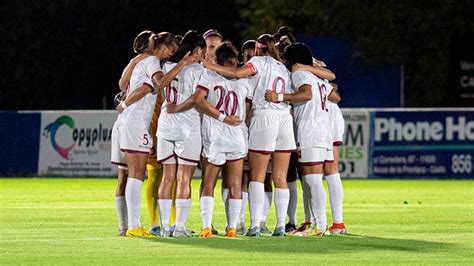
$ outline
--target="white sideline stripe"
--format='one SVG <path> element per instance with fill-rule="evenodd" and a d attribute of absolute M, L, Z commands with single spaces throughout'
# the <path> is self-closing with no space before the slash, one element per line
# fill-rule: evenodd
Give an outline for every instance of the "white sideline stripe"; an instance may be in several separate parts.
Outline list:
<path fill-rule="evenodd" d="M 21 242 L 50 242 L 55 241 L 53 242 L 62 241 L 89 241 L 104 240 L 109 239 L 126 238 L 121 236 L 116 236 L 114 237 L 104 237 L 84 238 L 66 238 L 46 239 L 30 239 L 10 240 L 0 240 L 0 243 L 4 243 Z"/>

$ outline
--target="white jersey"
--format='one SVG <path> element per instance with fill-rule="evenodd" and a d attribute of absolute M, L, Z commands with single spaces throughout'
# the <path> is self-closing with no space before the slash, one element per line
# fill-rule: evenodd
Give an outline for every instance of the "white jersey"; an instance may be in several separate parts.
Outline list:
<path fill-rule="evenodd" d="M 254 56 L 246 65 L 250 67 L 254 76 L 251 79 L 256 86 L 250 98 L 252 101 L 252 106 L 253 110 L 290 110 L 290 106 L 287 102 L 272 103 L 265 100 L 265 92 L 268 90 L 272 90 L 278 93 L 292 93 L 291 85 L 290 74 L 285 66 L 280 62 L 269 56 Z"/>
<path fill-rule="evenodd" d="M 239 116 L 244 122 L 246 115 L 246 99 L 251 95 L 252 89 L 248 79 L 231 80 L 224 77 L 213 71 L 205 70 L 202 74 L 197 88 L 207 91 L 207 100 L 217 109 L 222 113 L 229 116 L 234 115 Z M 202 128 L 203 146 L 212 151 L 221 152 L 237 152 L 246 153 L 248 145 L 248 130 L 245 123 L 241 123 L 240 126 L 230 126 L 207 115 L 203 115 Z"/>
<path fill-rule="evenodd" d="M 148 128 L 154 111 L 157 96 L 153 87 L 152 78 L 154 74 L 161 72 L 160 61 L 157 56 L 148 56 L 137 64 L 133 70 L 130 80 L 129 86 L 126 93 L 127 96 L 132 94 L 136 90 L 145 84 L 151 87 L 153 93 L 146 94 L 143 98 L 127 107 L 118 117 L 118 121 L 123 125 L 141 126 L 142 127 Z"/>
<path fill-rule="evenodd" d="M 295 105 L 293 113 L 296 126 L 297 145 L 299 149 L 314 147 L 329 148 L 332 146 L 332 140 L 330 126 L 329 113 L 327 107 L 327 96 L 331 93 L 332 87 L 329 83 L 307 71 L 298 71 L 292 72 L 291 77 L 295 90 L 306 84 L 311 86 L 312 99 L 306 103 Z"/>
<path fill-rule="evenodd" d="M 166 107 L 169 102 L 178 105 L 186 101 L 194 92 L 200 76 L 204 69 L 203 65 L 195 63 L 184 67 L 170 84 L 170 85 L 163 89 L 163 93 L 164 99 L 158 124 L 157 135 L 167 140 L 184 140 L 188 138 L 192 129 L 199 129 L 198 132 L 200 132 L 200 115 L 195 108 L 178 113 L 169 114 L 166 109 Z M 164 64 L 163 69 L 164 73 L 167 73 L 177 64 L 168 62 Z"/>
<path fill-rule="evenodd" d="M 338 105 L 338 104 L 332 102 L 328 100 L 327 103 L 327 107 L 329 112 L 330 120 L 333 121 L 337 121 L 344 120 L 343 115 Z"/>

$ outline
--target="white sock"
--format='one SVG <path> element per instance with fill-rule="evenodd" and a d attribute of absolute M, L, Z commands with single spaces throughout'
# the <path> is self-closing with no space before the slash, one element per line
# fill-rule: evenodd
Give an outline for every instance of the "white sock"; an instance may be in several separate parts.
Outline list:
<path fill-rule="evenodd" d="M 236 228 L 237 226 L 237 221 L 239 217 L 240 212 L 242 203 L 242 199 L 230 199 L 228 200 L 229 210 L 228 208 L 229 218 L 228 227 L 231 228 Z"/>
<path fill-rule="evenodd" d="M 251 222 L 251 227 L 258 226 L 260 225 L 261 218 L 262 214 L 265 195 L 263 194 L 265 193 L 264 188 L 264 184 L 260 182 L 255 182 L 253 181 L 249 183 L 249 203 Z"/>
<path fill-rule="evenodd" d="M 161 226 L 167 228 L 171 227 L 170 226 L 169 224 L 171 211 L 172 205 L 172 200 L 170 199 L 161 199 L 157 200 L 159 208 L 160 217 L 161 221 Z"/>
<path fill-rule="evenodd" d="M 137 179 L 129 177 L 127 181 L 125 192 L 125 198 L 127 203 L 128 223 L 128 229 L 132 229 L 136 228 L 140 226 L 140 218 L 141 196 L 141 189 L 143 182 Z"/>
<path fill-rule="evenodd" d="M 120 231 L 121 230 L 124 230 L 128 225 L 127 206 L 125 198 L 125 196 L 116 196 L 116 208 L 119 226 Z"/>
<path fill-rule="evenodd" d="M 288 182 L 289 192 L 289 199 L 287 215 L 288 215 L 289 223 L 294 224 L 292 225 L 297 225 L 297 201 L 298 197 L 297 192 L 297 182 L 295 181 L 293 182 Z"/>
<path fill-rule="evenodd" d="M 289 189 L 284 189 L 276 188 L 275 191 L 275 198 L 276 218 L 276 227 L 283 227 L 285 226 L 285 222 L 288 206 L 290 195 Z"/>
<path fill-rule="evenodd" d="M 221 188 L 221 194 L 222 200 L 224 204 L 225 210 L 226 220 L 227 224 L 229 220 L 228 213 L 228 201 L 230 190 L 227 188 Z"/>
<path fill-rule="evenodd" d="M 211 227 L 212 223 L 213 210 L 214 206 L 214 197 L 204 196 L 200 198 L 200 207 L 202 222 L 203 228 L 206 228 Z"/>
<path fill-rule="evenodd" d="M 328 183 L 329 194 L 331 209 L 332 213 L 333 223 L 343 223 L 343 196 L 344 196 L 342 183 L 339 172 L 334 174 L 325 176 Z"/>
<path fill-rule="evenodd" d="M 309 185 L 311 193 L 311 209 L 316 220 L 316 224 L 317 228 L 323 230 L 327 227 L 326 208 L 326 193 L 322 181 L 322 174 L 311 174 L 305 176 L 306 183 Z"/>
<path fill-rule="evenodd" d="M 311 203 L 310 202 L 311 197 L 311 193 L 308 185 L 305 180 L 305 175 L 304 177 L 303 175 L 301 184 L 303 193 L 303 201 L 305 218 L 304 222 L 312 222 L 313 220 L 312 214 L 310 208 Z"/>
<path fill-rule="evenodd" d="M 273 192 L 265 192 L 264 202 L 263 206 L 261 222 L 264 224 L 265 224 L 271 207 Z"/>
<path fill-rule="evenodd" d="M 239 218 L 239 222 L 241 223 L 245 223 L 245 219 L 246 207 L 248 200 L 248 192 L 242 192 L 242 201 L 240 213 Z"/>
<path fill-rule="evenodd" d="M 191 199 L 176 199 L 176 229 L 181 230 L 185 229 L 186 227 L 186 223 L 189 213 L 191 206 Z"/>

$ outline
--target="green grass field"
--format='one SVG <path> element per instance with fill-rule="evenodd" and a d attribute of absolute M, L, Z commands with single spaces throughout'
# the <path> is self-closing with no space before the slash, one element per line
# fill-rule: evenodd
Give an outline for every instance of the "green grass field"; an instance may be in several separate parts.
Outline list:
<path fill-rule="evenodd" d="M 277 239 L 270 236 L 258 238 L 241 237 L 230 239 L 219 236 L 208 239 L 133 239 L 116 236 L 116 219 L 114 195 L 116 179 L 13 179 L 0 179 L 0 264 L 85 264 L 92 265 L 117 264 L 310 264 L 474 264 L 474 233 L 473 222 L 474 200 L 474 181 L 382 180 L 344 180 L 345 195 L 344 216 L 350 235 L 315 238 L 286 237 Z M 200 229 L 199 203 L 197 193 L 200 180 L 193 180 L 193 204 L 187 226 L 196 231 Z M 214 224 L 222 233 L 225 225 L 222 200 L 217 188 Z M 141 223 L 148 229 L 149 221 L 143 192 Z M 303 214 L 300 193 L 298 215 L 301 221 Z M 273 206 L 268 225 L 274 225 Z M 328 204 L 328 218 L 331 223 L 330 209 Z"/>

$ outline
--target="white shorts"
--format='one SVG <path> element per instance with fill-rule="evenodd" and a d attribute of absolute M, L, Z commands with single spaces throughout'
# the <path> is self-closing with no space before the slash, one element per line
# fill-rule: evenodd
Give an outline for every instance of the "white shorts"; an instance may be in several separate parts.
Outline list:
<path fill-rule="evenodd" d="M 153 145 L 153 139 L 149 132 L 147 128 L 134 127 L 130 126 L 124 126 L 122 125 L 118 127 L 120 146 L 120 150 L 123 152 L 136 153 L 140 153 L 149 154 L 150 150 Z"/>
<path fill-rule="evenodd" d="M 342 144 L 343 142 L 344 131 L 345 129 L 344 124 L 344 120 L 332 120 L 331 123 L 331 135 L 333 143 L 333 146 L 338 146 Z"/>
<path fill-rule="evenodd" d="M 119 166 L 119 169 L 122 169 L 127 166 L 126 162 L 124 158 L 124 154 L 120 149 L 120 135 L 118 129 L 117 123 L 116 121 L 112 128 L 111 145 L 111 163 Z"/>
<path fill-rule="evenodd" d="M 159 136 L 157 138 L 157 162 L 164 164 L 175 164 L 175 163 L 187 165 L 197 165 L 199 161 L 202 148 L 201 137 L 184 140 L 177 141 L 164 139 Z M 176 157 L 178 158 L 176 161 Z"/>
<path fill-rule="evenodd" d="M 298 160 L 301 166 L 311 166 L 325 163 L 326 162 L 332 162 L 334 161 L 333 150 L 331 149 L 322 148 L 318 147 L 313 147 L 309 148 L 305 148 L 300 150 Z"/>
<path fill-rule="evenodd" d="M 218 152 L 209 150 L 205 148 L 204 148 L 202 153 L 203 157 L 207 159 L 208 162 L 214 165 L 221 166 L 225 164 L 226 162 L 230 162 L 239 160 L 245 158 L 247 154 L 246 153 L 236 152 Z"/>
<path fill-rule="evenodd" d="M 266 154 L 274 152 L 291 152 L 296 150 L 296 146 L 293 127 L 293 119 L 289 111 L 265 110 L 256 110 L 251 120 L 249 131 L 249 151 L 264 153 Z"/>

